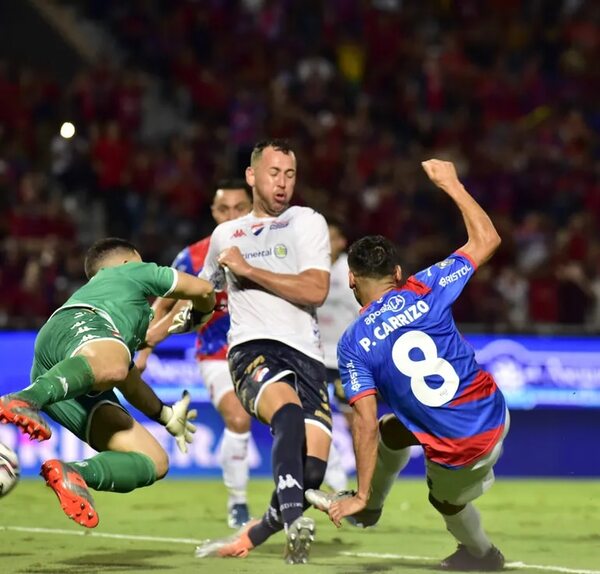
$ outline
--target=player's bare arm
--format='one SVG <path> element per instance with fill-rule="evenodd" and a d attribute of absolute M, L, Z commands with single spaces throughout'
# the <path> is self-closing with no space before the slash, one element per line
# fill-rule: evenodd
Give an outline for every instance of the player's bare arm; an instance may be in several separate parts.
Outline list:
<path fill-rule="evenodd" d="M 422 162 L 422 166 L 430 180 L 452 198 L 460 210 L 463 216 L 468 235 L 468 242 L 459 249 L 465 253 L 479 266 L 489 260 L 501 243 L 501 239 L 488 215 L 476 201 L 467 191 L 459 180 L 453 163 L 436 159 L 432 159 Z"/>
<path fill-rule="evenodd" d="M 353 405 L 352 430 L 353 442 L 356 460 L 357 478 L 358 485 L 356 494 L 352 497 L 333 502 L 329 510 L 330 519 L 339 528 L 343 517 L 349 516 L 361 511 L 366 507 L 370 494 L 371 483 L 377 459 L 378 439 L 379 434 L 377 414 L 377 403 L 375 395 L 369 395 L 357 400 Z"/>
<path fill-rule="evenodd" d="M 329 289 L 329 272 L 316 269 L 309 269 L 297 274 L 280 274 L 252 266 L 245 260 L 238 247 L 229 247 L 221 252 L 218 259 L 219 264 L 226 267 L 237 276 L 248 280 L 259 285 L 274 294 L 294 304 L 321 306 L 326 299 Z"/>
<path fill-rule="evenodd" d="M 214 289 L 211 283 L 205 280 L 190 274 L 178 271 L 178 278 L 177 285 L 169 297 L 176 299 L 186 299 L 192 302 L 194 310 L 203 313 L 209 313 L 214 309 L 215 303 L 215 296 Z"/>
<path fill-rule="evenodd" d="M 163 403 L 156 394 L 142 379 L 139 369 L 134 366 L 129 372 L 125 380 L 117 386 L 127 401 L 146 416 L 153 418 L 159 413 L 162 407 Z"/>
<path fill-rule="evenodd" d="M 186 453 L 188 449 L 187 444 L 191 443 L 193 439 L 192 434 L 196 431 L 196 427 L 190 422 L 196 418 L 197 413 L 196 409 L 189 410 L 191 398 L 188 392 L 184 391 L 181 399 L 170 406 L 164 404 L 152 389 L 141 377 L 140 371 L 134 366 L 124 381 L 117 386 L 127 401 L 145 415 L 163 425 L 171 435 L 175 437 L 180 452 Z"/>
<path fill-rule="evenodd" d="M 154 302 L 152 306 L 154 316 L 149 325 L 146 335 L 145 346 L 137 354 L 135 358 L 135 363 L 141 373 L 146 369 L 148 358 L 152 353 L 155 346 L 157 345 L 168 336 L 168 327 L 172 323 L 164 319 L 170 312 L 178 301 L 168 298 L 158 297 Z"/>

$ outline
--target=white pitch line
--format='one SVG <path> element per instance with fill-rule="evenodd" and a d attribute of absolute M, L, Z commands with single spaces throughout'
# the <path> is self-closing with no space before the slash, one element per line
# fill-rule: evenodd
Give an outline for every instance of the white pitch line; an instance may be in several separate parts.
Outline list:
<path fill-rule="evenodd" d="M 160 542 L 180 544 L 201 544 L 204 540 L 188 538 L 178 538 L 144 535 L 130 535 L 100 532 L 88 530 L 77 530 L 57 529 L 36 527 L 4 526 L 0 525 L 0 531 L 11 531 L 29 533 L 54 534 L 98 538 L 129 540 L 149 542 Z M 557 572 L 563 574 L 600 574 L 598 570 L 579 569 L 557 566 L 529 564 L 521 562 L 508 562 L 505 567 L 526 570 L 542 570 L 550 572 Z M 412 561 L 436 561 L 433 557 L 381 553 L 359 552 L 339 552 L 340 555 L 352 557 L 386 559 L 400 559 Z"/>
<path fill-rule="evenodd" d="M 552 572 L 557 572 L 567 574 L 600 574 L 598 570 L 579 569 L 557 566 L 531 564 L 527 564 L 522 562 L 509 562 L 505 564 L 505 568 L 510 568 L 528 570 L 542 570 Z M 352 557 L 374 558 L 385 559 L 400 559 L 412 561 L 435 561 L 432 557 L 381 553 L 359 552 L 340 552 L 341 555 Z"/>
<path fill-rule="evenodd" d="M 154 542 L 161 542 L 183 544 L 201 544 L 203 540 L 183 538 L 176 538 L 142 535 L 128 535 L 90 531 L 45 528 L 31 527 L 7 526 L 0 526 L 0 530 L 33 533 L 56 534 L 101 538 L 132 540 Z"/>

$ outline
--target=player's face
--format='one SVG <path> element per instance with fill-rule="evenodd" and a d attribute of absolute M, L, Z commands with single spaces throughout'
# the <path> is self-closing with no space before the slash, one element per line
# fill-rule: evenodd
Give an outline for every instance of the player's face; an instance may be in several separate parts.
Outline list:
<path fill-rule="evenodd" d="M 236 219 L 250 212 L 252 206 L 249 197 L 245 190 L 241 189 L 219 189 L 216 193 L 211 208 L 212 216 L 217 224 Z"/>
<path fill-rule="evenodd" d="M 296 180 L 296 158 L 292 151 L 287 154 L 268 146 L 254 165 L 247 168 L 246 173 L 246 180 L 253 189 L 253 204 L 254 212 L 259 216 L 277 216 L 287 209 L 293 194 Z"/>

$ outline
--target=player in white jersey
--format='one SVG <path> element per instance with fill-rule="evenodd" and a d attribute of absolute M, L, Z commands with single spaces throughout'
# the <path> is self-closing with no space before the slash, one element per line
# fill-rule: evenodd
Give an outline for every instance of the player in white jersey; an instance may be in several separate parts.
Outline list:
<path fill-rule="evenodd" d="M 258 143 L 253 150 L 246 178 L 253 191 L 253 211 L 247 216 L 219 225 L 214 231 L 201 276 L 220 288 L 226 283 L 231 321 L 229 336 L 229 363 L 237 395 L 245 409 L 255 418 L 270 425 L 274 439 L 272 452 L 273 474 L 276 487 L 267 513 L 232 540 L 218 540 L 202 545 L 196 553 L 200 557 L 212 554 L 242 557 L 273 534 L 285 528 L 287 537 L 285 559 L 289 563 L 306 563 L 314 532 L 314 520 L 304 516 L 304 490 L 321 483 L 325 472 L 331 438 L 331 416 L 315 308 L 324 302 L 329 288 L 330 248 L 327 226 L 324 217 L 310 208 L 289 205 L 296 181 L 296 158 L 286 141 L 273 140 Z"/>
<path fill-rule="evenodd" d="M 197 333 L 196 348 L 196 357 L 203 381 L 209 391 L 212 403 L 222 417 L 225 427 L 222 437 L 219 458 L 223 473 L 223 480 L 228 492 L 227 511 L 227 523 L 232 528 L 238 529 L 250 519 L 247 497 L 247 487 L 249 479 L 249 465 L 248 448 L 251 420 L 236 396 L 227 361 L 227 332 L 229 328 L 229 316 L 227 312 L 227 295 L 225 291 L 217 293 L 217 310 L 211 320 Z M 219 224 L 247 214 L 251 209 L 250 190 L 245 181 L 235 180 L 223 180 L 217 187 L 211 207 L 212 218 Z M 150 324 L 146 339 L 147 347 L 137 354 L 135 362 L 141 372 L 146 368 L 147 361 L 154 347 L 168 336 L 168 329 L 173 317 L 176 301 L 168 298 L 157 298 L 153 303 L 154 319 Z M 202 268 L 210 241 L 209 236 L 184 248 L 173 261 L 172 267 L 196 276 Z"/>
<path fill-rule="evenodd" d="M 318 308 L 317 314 L 324 353 L 324 358 L 328 384 L 333 386 L 337 407 L 349 421 L 352 410 L 348 403 L 344 394 L 337 363 L 337 345 L 341 336 L 346 329 L 358 316 L 360 308 L 352 292 L 348 287 L 348 266 L 346 250 L 347 244 L 347 239 L 342 222 L 333 217 L 327 217 L 331 248 L 331 268 L 329 293 L 323 305 Z M 342 457 L 332 443 L 324 483 L 336 492 L 347 488 L 347 475 L 343 465 Z"/>

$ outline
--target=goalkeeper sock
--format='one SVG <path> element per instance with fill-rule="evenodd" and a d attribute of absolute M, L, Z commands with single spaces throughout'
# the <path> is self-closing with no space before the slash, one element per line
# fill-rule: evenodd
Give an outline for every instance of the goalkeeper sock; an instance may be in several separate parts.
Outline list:
<path fill-rule="evenodd" d="M 375 510 L 382 508 L 385 500 L 397 478 L 398 473 L 406 466 L 410 458 L 410 447 L 394 450 L 385 445 L 380 437 L 378 447 L 376 464 L 371 485 L 371 494 L 366 508 Z"/>
<path fill-rule="evenodd" d="M 237 433 L 226 428 L 224 431 L 220 454 L 220 463 L 222 467 L 224 483 L 229 493 L 228 502 L 229 509 L 235 504 L 246 503 L 247 499 L 247 486 L 249 478 L 248 443 L 251 432 Z"/>
<path fill-rule="evenodd" d="M 287 529 L 303 512 L 304 489 L 303 484 L 303 449 L 305 441 L 305 431 L 304 414 L 302 408 L 298 404 L 288 403 L 279 409 L 273 416 L 271 420 L 271 427 L 274 438 L 272 450 L 272 465 L 280 511 L 284 525 Z"/>
<path fill-rule="evenodd" d="M 457 541 L 465 546 L 472 555 L 479 557 L 484 556 L 490 549 L 492 545 L 482 527 L 480 515 L 476 508 L 470 502 L 461 511 L 453 515 L 442 515 L 445 522 L 447 530 L 455 537 Z"/>
<path fill-rule="evenodd" d="M 93 372 L 86 357 L 82 355 L 77 355 L 61 361 L 45 373 L 36 378 L 29 386 L 13 395 L 39 408 L 49 404 L 83 395 L 91 390 L 95 379 Z"/>
<path fill-rule="evenodd" d="M 147 455 L 135 452 L 121 452 L 105 451 L 83 461 L 70 463 L 82 476 L 89 487 L 99 491 L 107 491 L 123 493 L 129 492 L 137 488 L 153 484 L 157 478 L 155 465 Z"/>

